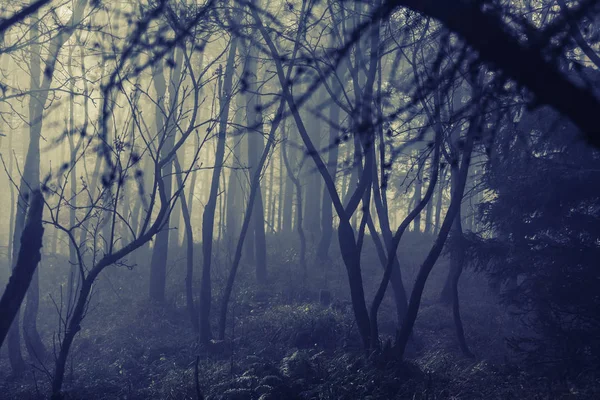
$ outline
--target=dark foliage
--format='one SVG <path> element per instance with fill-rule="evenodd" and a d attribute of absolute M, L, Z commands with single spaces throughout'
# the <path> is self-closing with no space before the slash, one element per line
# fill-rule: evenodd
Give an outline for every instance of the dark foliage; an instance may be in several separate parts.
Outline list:
<path fill-rule="evenodd" d="M 494 284 L 503 286 L 502 299 L 533 330 L 510 340 L 511 346 L 537 365 L 550 366 L 564 373 L 575 372 L 600 364 L 600 270 L 597 265 L 600 258 L 600 154 L 574 138 L 572 127 L 559 121 L 556 115 L 546 110 L 538 113 L 525 113 L 499 146 L 496 155 L 488 165 L 486 179 L 490 190 L 479 211 L 493 237 L 469 236 L 470 260 L 488 271 Z"/>

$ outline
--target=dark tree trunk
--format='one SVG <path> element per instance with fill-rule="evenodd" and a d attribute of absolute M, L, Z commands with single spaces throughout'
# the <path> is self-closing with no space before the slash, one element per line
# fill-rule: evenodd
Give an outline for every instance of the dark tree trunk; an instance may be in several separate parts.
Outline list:
<path fill-rule="evenodd" d="M 464 263 L 465 255 L 462 241 L 463 237 L 463 233 L 461 217 L 462 215 L 460 207 L 453 222 L 450 234 L 451 238 L 454 242 L 450 257 L 450 270 L 440 297 L 441 302 L 447 304 L 452 304 L 453 312 L 453 319 L 460 348 L 464 355 L 470 357 L 474 357 L 467 345 L 460 313 L 460 308 L 458 286 Z M 452 196 L 459 196 L 453 192 L 458 189 L 459 179 L 459 173 L 458 166 L 452 166 L 451 171 L 451 178 Z"/>
<path fill-rule="evenodd" d="M 437 237 L 429 253 L 420 268 L 411 293 L 408 309 L 397 338 L 396 348 L 400 357 L 404 356 L 405 349 L 413 329 L 420 305 L 421 299 L 425 284 L 432 269 L 440 255 L 452 226 L 455 217 L 459 213 L 463 195 L 473 147 L 475 132 L 479 127 L 475 117 L 471 122 L 463 148 L 462 157 L 456 188 L 453 192 L 451 198 L 451 202 Z"/>
<path fill-rule="evenodd" d="M 27 217 L 27 223 L 24 228 L 20 241 L 19 253 L 9 281 L 0 301 L 0 348 L 11 327 L 12 323 L 18 315 L 19 308 L 23 301 L 27 292 L 31 282 L 34 278 L 36 269 L 41 258 L 42 239 L 44 230 L 42 224 L 42 216 L 44 203 L 42 194 L 38 191 L 33 191 L 32 196 Z M 42 357 L 43 353 L 38 356 Z"/>
<path fill-rule="evenodd" d="M 31 280 L 25 308 L 23 315 L 23 329 L 24 341 L 30 358 L 38 362 L 42 362 L 46 357 L 46 349 L 37 330 L 37 318 L 39 307 L 39 277 L 37 268 L 36 268 Z"/>

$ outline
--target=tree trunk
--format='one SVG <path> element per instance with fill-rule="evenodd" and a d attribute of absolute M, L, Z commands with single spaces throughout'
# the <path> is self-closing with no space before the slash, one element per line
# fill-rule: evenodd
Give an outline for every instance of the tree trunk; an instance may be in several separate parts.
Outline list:
<path fill-rule="evenodd" d="M 278 183 L 278 187 L 279 191 L 277 197 L 278 197 L 277 214 L 277 232 L 280 233 L 282 232 L 282 218 L 283 214 L 284 184 L 284 175 L 283 171 L 284 167 L 283 155 L 280 147 L 279 152 L 279 168 Z M 282 135 L 284 129 L 285 125 L 282 125 Z"/>
<path fill-rule="evenodd" d="M 289 180 L 294 184 L 296 196 L 296 229 L 299 236 L 300 244 L 300 248 L 299 261 L 305 275 L 307 270 L 306 261 L 306 240 L 303 227 L 303 212 L 302 189 L 299 179 L 295 174 L 292 166 L 287 156 L 287 137 L 286 142 L 282 143 L 281 151 Z M 300 176 L 303 164 L 301 161 L 298 171 L 298 176 Z"/>
<path fill-rule="evenodd" d="M 263 124 L 262 107 L 257 79 L 258 69 L 257 61 L 258 55 L 258 47 L 251 45 L 246 55 L 246 59 L 244 75 L 247 86 L 247 90 L 245 94 L 246 100 L 246 114 L 248 133 L 248 165 L 249 175 L 251 178 L 256 170 L 259 159 L 259 155 L 262 154 L 264 148 L 263 135 Z M 256 199 L 254 205 L 252 223 L 250 229 L 250 234 L 254 240 L 255 250 L 254 255 L 256 279 L 259 284 L 265 284 L 267 279 L 266 258 L 265 219 L 262 191 L 260 185 L 256 189 Z"/>
<path fill-rule="evenodd" d="M 434 229 L 435 233 L 439 232 L 440 227 L 441 215 L 441 211 L 443 207 L 443 191 L 445 186 L 446 178 L 446 173 L 447 169 L 443 168 L 440 172 L 441 176 L 440 177 L 440 181 L 438 186 L 437 201 L 436 205 L 435 216 Z"/>
<path fill-rule="evenodd" d="M 233 151 L 233 159 L 228 177 L 228 181 L 226 203 L 226 234 L 225 234 L 228 250 L 232 252 L 235 238 L 239 236 L 242 214 L 242 202 L 243 192 L 242 181 L 245 174 L 241 170 L 242 166 L 241 159 L 241 136 L 232 134 L 230 140 Z M 234 120 L 234 127 L 239 127 L 242 122 L 242 112 L 238 111 L 235 115 Z"/>
<path fill-rule="evenodd" d="M 463 245 L 463 233 L 461 217 L 461 206 L 453 222 L 450 234 L 454 243 L 450 257 L 450 270 L 443 290 L 440 297 L 441 302 L 447 304 L 452 304 L 453 310 L 453 319 L 460 348 L 464 355 L 470 357 L 474 357 L 467 345 L 460 313 L 460 308 L 458 288 L 460 277 L 462 273 L 465 257 Z M 459 178 L 459 173 L 458 166 L 453 165 L 451 169 L 451 182 L 453 197 L 458 195 L 454 193 L 458 188 Z"/>
<path fill-rule="evenodd" d="M 7 334 L 11 328 L 11 325 L 18 326 L 18 323 L 12 324 L 18 314 L 19 309 L 24 299 L 34 275 L 41 257 L 42 242 L 44 229 L 42 225 L 42 218 L 44 202 L 42 194 L 37 190 L 32 193 L 32 197 L 27 217 L 27 223 L 23 230 L 20 240 L 19 253 L 11 276 L 0 301 L 0 348 Z M 38 356 L 42 357 L 43 353 Z"/>
<path fill-rule="evenodd" d="M 177 103 L 179 82 L 181 77 L 183 54 L 181 49 L 175 49 L 175 65 L 171 71 L 169 86 L 169 105 L 166 121 L 162 114 L 165 110 L 164 101 L 167 87 L 164 76 L 162 65 L 156 64 L 152 69 L 155 89 L 158 97 L 156 111 L 156 129 L 163 132 L 158 135 L 161 154 L 164 158 L 174 148 L 176 128 L 174 120 L 177 116 Z M 151 259 L 149 294 L 151 300 L 160 303 L 165 301 L 165 293 L 166 275 L 169 241 L 169 222 L 168 217 L 160 232 L 156 236 Z M 161 172 L 165 178 L 165 192 L 167 199 L 170 199 L 172 191 L 172 176 L 173 162 L 167 162 Z"/>
<path fill-rule="evenodd" d="M 416 206 L 421 199 L 422 195 L 422 169 L 424 161 L 420 161 L 422 162 L 418 162 L 416 175 L 415 180 L 415 189 L 413 202 Z M 420 233 L 421 229 L 421 215 L 420 213 L 415 216 L 413 227 L 414 232 Z M 417 153 L 417 158 L 419 156 Z"/>
<path fill-rule="evenodd" d="M 322 202 L 321 198 L 322 192 L 322 179 L 317 171 L 313 162 L 309 161 L 309 165 L 304 170 L 304 174 L 301 178 L 304 184 L 302 186 L 305 192 L 303 204 L 304 208 L 303 228 L 307 235 L 311 244 L 314 246 L 321 234 L 321 210 Z M 307 131 L 316 149 L 320 149 L 321 145 L 321 125 L 320 116 L 316 115 L 308 108 L 317 108 L 322 98 L 322 89 L 318 89 L 314 95 L 314 100 L 307 103 L 301 112 L 304 121 L 306 121 Z"/>
<path fill-rule="evenodd" d="M 425 233 L 429 235 L 433 234 L 433 199 L 427 203 L 425 218 Z M 439 168 L 439 166 L 437 165 L 431 165 L 430 177 L 432 174 L 433 176 L 433 168 Z"/>
<path fill-rule="evenodd" d="M 250 192 L 240 232 L 239 239 L 237 243 L 231 268 L 228 277 L 222 298 L 219 319 L 219 339 L 223 340 L 225 336 L 228 306 L 233 289 L 242 254 L 245 239 L 251 223 L 254 204 L 258 191 L 260 180 L 264 165 L 274 142 L 274 135 L 281 120 L 283 115 L 284 105 L 284 101 L 281 100 L 279 108 L 272 123 L 267 143 L 251 177 L 250 186 Z"/>
<path fill-rule="evenodd" d="M 317 250 L 317 258 L 321 260 L 326 260 L 333 235 L 333 206 L 330 194 L 325 186 L 322 191 L 321 218 L 321 238 Z M 329 129 L 328 158 L 327 162 L 329 173 L 334 180 L 336 175 L 340 140 L 339 136 L 340 108 L 333 100 L 330 105 L 329 114 L 329 122 L 331 125 Z M 339 93 L 340 89 L 337 84 L 335 94 Z M 335 78 L 330 81 L 334 82 Z"/>
<path fill-rule="evenodd" d="M 294 98 L 291 93 L 288 82 L 289 76 L 285 75 L 279 54 L 267 30 L 264 26 L 257 11 L 252 8 L 251 12 L 275 62 L 278 77 L 282 90 L 282 99 L 286 101 L 308 153 L 314 161 L 318 171 L 323 178 L 334 203 L 335 208 L 340 220 L 340 225 L 338 231 L 338 238 L 343 259 L 347 271 L 353 308 L 358 328 L 365 347 L 369 346 L 370 334 L 369 318 L 364 296 L 360 266 L 360 254 L 355 239 L 353 230 L 350 224 L 350 215 L 354 213 L 365 190 L 369 187 L 371 168 L 365 168 L 364 176 L 346 208 L 342 203 L 336 189 L 335 182 L 328 173 L 327 167 L 322 160 L 307 131 Z M 367 152 L 368 157 L 372 157 L 371 152 Z M 288 75 L 291 71 L 288 67 Z M 301 27 L 298 32 L 302 32 Z"/>
<path fill-rule="evenodd" d="M 209 197 L 204 210 L 202 226 L 202 242 L 203 256 L 202 279 L 200 293 L 200 342 L 206 344 L 211 340 L 212 336 L 210 321 L 210 315 L 212 296 L 211 268 L 215 213 L 219 191 L 220 176 L 222 170 L 225 150 L 226 136 L 232 92 L 232 83 L 234 72 L 238 39 L 234 36 L 230 43 L 230 47 L 224 74 L 220 67 L 219 72 L 218 90 L 219 96 L 219 128 L 217 139 L 214 168 L 213 169 Z"/>
<path fill-rule="evenodd" d="M 293 228 L 293 219 L 294 185 L 290 179 L 288 174 L 286 174 L 285 183 L 284 200 L 282 216 L 282 230 L 285 232 L 292 232 Z M 288 158 L 291 165 L 295 164 L 296 160 L 295 153 L 295 149 L 286 149 L 287 153 L 286 154 Z M 286 127 L 286 121 L 284 121 L 282 125 L 282 135 L 286 137 L 290 136 L 285 133 Z M 282 147 L 280 148 L 280 152 L 283 152 L 283 147 L 286 144 L 282 144 Z M 283 159 L 283 153 L 282 154 Z"/>
<path fill-rule="evenodd" d="M 53 79 L 54 68 L 57 61 L 60 49 L 73 33 L 75 27 L 82 20 L 87 1 L 83 0 L 77 0 L 74 6 L 70 21 L 64 26 L 69 29 L 63 29 L 50 40 L 48 47 L 48 54 L 44 64 L 44 71 L 41 83 L 41 49 L 39 43 L 39 33 L 37 13 L 32 14 L 32 23 L 30 33 L 32 39 L 30 68 L 31 78 L 30 90 L 35 92 L 30 96 L 29 109 L 30 128 L 29 133 L 30 140 L 19 190 L 19 197 L 13 240 L 13 260 L 20 251 L 20 240 L 25 220 L 26 198 L 31 196 L 31 190 L 39 189 L 40 177 L 40 142 L 44 108 Z M 23 323 L 24 329 L 24 338 L 28 341 L 27 348 L 36 352 L 31 357 L 44 357 L 46 352 L 37 332 L 36 327 L 37 310 L 39 305 L 39 287 L 35 278 L 27 299 L 26 310 Z M 13 349 L 8 351 L 16 358 L 11 357 L 17 372 L 22 366 L 17 357 L 20 350 Z M 18 335 L 18 330 L 14 335 Z"/>
<path fill-rule="evenodd" d="M 186 242 L 186 276 L 185 280 L 186 298 L 186 306 L 194 332 L 199 333 L 199 321 L 194 302 L 193 282 L 194 262 L 194 244 L 193 233 L 187 200 L 185 196 L 182 175 L 182 169 L 176 156 L 174 162 L 176 173 L 176 177 L 180 192 L 180 198 L 184 223 L 185 225 L 184 237 Z"/>
<path fill-rule="evenodd" d="M 451 202 L 437 237 L 429 253 L 420 268 L 412 290 L 409 304 L 406 315 L 403 321 L 402 326 L 397 338 L 396 348 L 400 357 L 403 357 L 409 339 L 419 310 L 422 294 L 428 277 L 442 250 L 447 238 L 454 220 L 460 209 L 469 167 L 475 132 L 479 127 L 477 122 L 477 118 L 473 118 L 467 133 L 463 151 L 462 159 L 456 186 L 456 190 L 452 193 Z"/>

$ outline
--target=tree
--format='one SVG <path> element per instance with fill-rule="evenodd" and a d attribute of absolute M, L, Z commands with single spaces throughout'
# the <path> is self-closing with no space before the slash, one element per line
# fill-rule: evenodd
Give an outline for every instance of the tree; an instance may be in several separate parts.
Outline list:
<path fill-rule="evenodd" d="M 202 285 L 200 292 L 200 342 L 207 343 L 212 337 L 210 322 L 210 313 L 212 297 L 211 280 L 211 267 L 215 212 L 219 190 L 220 177 L 224 159 L 227 127 L 232 96 L 232 83 L 235 66 L 234 62 L 237 50 L 237 37 L 231 37 L 227 62 L 224 73 L 221 66 L 218 71 L 219 77 L 218 91 L 219 95 L 219 122 L 215 160 L 211 182 L 209 198 L 204 210 L 202 227 L 203 251 Z"/>
<path fill-rule="evenodd" d="M 71 17 L 68 22 L 50 42 L 47 56 L 44 62 L 43 76 L 41 78 L 41 56 L 39 46 L 35 43 L 39 40 L 38 35 L 37 11 L 30 12 L 34 20 L 30 34 L 32 43 L 31 78 L 29 109 L 30 126 L 29 131 L 29 145 L 20 184 L 13 238 L 13 260 L 16 260 L 19 253 L 20 239 L 24 227 L 26 207 L 25 201 L 30 195 L 30 191 L 40 188 L 40 139 L 42 127 L 44 107 L 48 97 L 50 87 L 53 81 L 54 69 L 57 62 L 60 50 L 83 19 L 86 6 L 86 2 L 82 0 L 74 4 Z M 46 351 L 37 331 L 36 326 L 37 311 L 39 300 L 39 287 L 37 276 L 34 272 L 24 315 L 24 335 L 27 346 L 33 359 L 44 359 Z M 14 330 L 9 336 L 9 352 L 13 371 L 19 373 L 24 367 L 19 347 L 18 330 Z M 14 319 L 18 321 L 18 316 Z"/>
<path fill-rule="evenodd" d="M 182 73 L 183 53 L 182 49 L 175 49 L 174 66 L 171 70 L 168 88 L 169 107 L 165 109 L 165 101 L 167 88 L 161 63 L 157 63 L 153 67 L 154 86 L 158 97 L 156 108 L 156 128 L 159 139 L 159 147 L 163 153 L 163 157 L 171 152 L 175 143 L 176 130 L 175 119 L 177 117 L 179 96 L 178 90 Z M 157 235 L 152 253 L 149 290 L 151 299 L 158 302 L 164 302 L 165 296 L 165 286 L 169 240 L 168 219 L 166 226 Z M 172 162 L 165 163 L 163 174 L 167 177 L 165 184 L 165 195 L 168 200 L 171 196 L 172 186 L 172 172 L 173 166 Z"/>
<path fill-rule="evenodd" d="M 27 222 L 22 232 L 20 251 L 12 275 L 0 301 L 0 348 L 14 320 L 18 313 L 19 307 L 24 299 L 38 264 L 41 258 L 41 254 L 42 240 L 44 229 L 42 225 L 43 197 L 40 191 L 34 191 L 30 200 L 27 218 Z"/>
<path fill-rule="evenodd" d="M 257 36 L 253 27 L 249 34 L 250 42 L 246 50 L 243 75 L 242 90 L 246 99 L 246 116 L 248 149 L 248 173 L 252 177 L 264 148 L 263 114 L 258 81 L 258 49 L 255 44 L 254 36 Z M 267 277 L 267 263 L 265 229 L 265 215 L 262 191 L 260 185 L 256 189 L 256 198 L 252 212 L 253 218 L 251 223 L 250 230 L 249 252 L 252 256 L 255 264 L 256 278 L 258 283 L 265 284 Z"/>
<path fill-rule="evenodd" d="M 578 134 L 574 126 L 551 110 L 546 109 L 532 112 L 523 110 L 518 123 L 506 123 L 488 160 L 483 178 L 491 193 L 480 206 L 480 214 L 488 235 L 468 234 L 466 241 L 453 243 L 467 252 L 466 258 L 476 267 L 487 272 L 492 282 L 505 285 L 500 300 L 521 318 L 528 330 L 509 339 L 510 346 L 524 357 L 526 361 L 568 374 L 577 374 L 583 369 L 597 365 L 600 356 L 599 327 L 600 304 L 597 294 L 597 283 L 600 278 L 597 263 L 600 251 L 597 240 L 600 234 L 597 222 L 599 210 L 597 205 L 600 157 L 598 151 L 579 141 L 572 140 Z"/>

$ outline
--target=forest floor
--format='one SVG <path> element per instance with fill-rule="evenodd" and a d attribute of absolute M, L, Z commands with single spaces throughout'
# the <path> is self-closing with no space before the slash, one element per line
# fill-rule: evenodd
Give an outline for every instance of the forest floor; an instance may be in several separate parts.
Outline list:
<path fill-rule="evenodd" d="M 507 349 L 504 338 L 510 336 L 516 324 L 490 293 L 479 274 L 467 271 L 461 281 L 462 311 L 467 340 L 476 358 L 466 358 L 458 350 L 450 308 L 436 301 L 447 268 L 446 262 L 438 265 L 428 285 L 406 361 L 399 362 L 384 354 L 367 356 L 361 349 L 348 299 L 345 271 L 336 261 L 323 266 L 310 265 L 307 275 L 297 268 L 294 251 L 273 251 L 269 255 L 273 265 L 268 286 L 260 288 L 251 283 L 253 274 L 249 264 L 243 267 L 230 309 L 230 321 L 225 341 L 213 341 L 209 347 L 198 347 L 186 310 L 183 295 L 183 260 L 173 263 L 169 275 L 168 293 L 174 293 L 166 304 L 156 305 L 144 300 L 147 268 L 112 270 L 101 279 L 87 317 L 75 342 L 64 385 L 66 399 L 197 399 L 195 373 L 197 365 L 199 387 L 206 399 L 218 400 L 329 399 L 600 399 L 599 385 L 593 376 L 582 376 L 572 381 L 547 373 L 534 373 L 520 365 Z M 39 399 L 48 397 L 52 362 L 47 363 L 48 372 L 37 366 L 18 378 L 11 375 L 5 348 L 0 353 L 0 399 Z M 58 315 L 51 299 L 61 294 L 42 296 L 39 328 L 50 350 L 57 331 Z M 62 280 L 60 271 L 65 260 L 56 256 L 46 261 L 41 270 L 42 294 L 45 288 L 59 287 Z M 377 259 L 367 250 L 363 262 L 366 293 L 373 293 L 381 275 Z M 381 330 L 385 340 L 392 337 L 396 326 L 391 296 L 386 296 L 380 314 Z M 427 244 L 405 246 L 404 280 L 410 282 L 416 271 L 417 259 Z M 217 295 L 226 274 L 228 262 L 217 260 L 215 267 L 215 291 Z M 330 307 L 320 306 L 318 299 L 320 287 L 331 291 L 334 300 Z M 213 301 L 215 315 L 219 304 L 218 294 Z"/>

